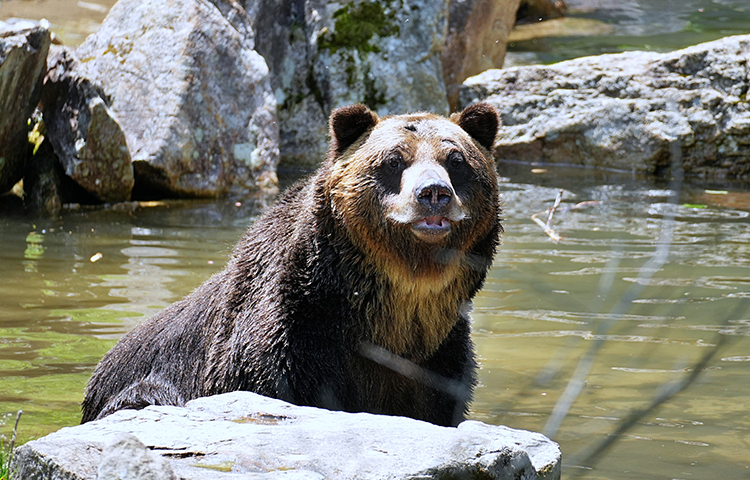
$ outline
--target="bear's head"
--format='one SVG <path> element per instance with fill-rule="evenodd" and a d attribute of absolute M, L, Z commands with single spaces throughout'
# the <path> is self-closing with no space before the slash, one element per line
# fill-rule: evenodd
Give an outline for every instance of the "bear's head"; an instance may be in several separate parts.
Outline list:
<path fill-rule="evenodd" d="M 448 119 L 434 114 L 421 113 L 380 118 L 365 106 L 355 105 L 334 110 L 330 118 L 331 145 L 327 161 L 327 199 L 334 217 L 354 243 L 374 266 L 390 276 L 421 278 L 450 275 L 450 270 L 478 259 L 483 270 L 489 266 L 501 229 L 499 215 L 497 176 L 491 152 L 498 127 L 498 114 L 492 106 L 478 103 Z"/>

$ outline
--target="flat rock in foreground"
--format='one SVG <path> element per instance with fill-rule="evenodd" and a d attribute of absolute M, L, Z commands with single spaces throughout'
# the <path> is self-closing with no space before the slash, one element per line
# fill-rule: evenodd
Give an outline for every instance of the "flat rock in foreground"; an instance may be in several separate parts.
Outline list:
<path fill-rule="evenodd" d="M 276 478 L 343 479 L 458 478 L 507 479 L 560 479 L 561 455 L 558 445 L 540 434 L 468 421 L 455 428 L 441 427 L 408 418 L 336 412 L 307 407 L 300 407 L 247 392 L 235 392 L 191 401 L 184 407 L 148 407 L 141 411 L 120 411 L 100 421 L 67 428 L 21 446 L 16 453 L 17 479 L 94 479 L 105 452 L 110 463 L 113 451 L 107 445 L 122 445 L 129 442 L 113 443 L 124 434 L 132 434 L 152 451 L 167 459 L 176 478 L 193 479 L 213 479 L 236 478 L 239 472 L 245 478 Z M 128 453 L 125 460 L 144 457 Z M 171 473 L 165 476 L 152 478 L 172 478 Z"/>

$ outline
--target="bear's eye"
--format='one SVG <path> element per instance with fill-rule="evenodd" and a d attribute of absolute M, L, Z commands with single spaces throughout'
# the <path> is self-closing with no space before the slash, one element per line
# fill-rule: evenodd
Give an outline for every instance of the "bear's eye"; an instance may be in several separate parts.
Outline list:
<path fill-rule="evenodd" d="M 462 153 L 457 151 L 456 151 L 449 153 L 448 159 L 448 163 L 452 166 L 458 166 L 464 163 L 465 159 Z"/>
<path fill-rule="evenodd" d="M 400 170 L 404 164 L 403 157 L 398 153 L 394 153 L 389 155 L 385 162 L 389 169 L 396 171 Z"/>

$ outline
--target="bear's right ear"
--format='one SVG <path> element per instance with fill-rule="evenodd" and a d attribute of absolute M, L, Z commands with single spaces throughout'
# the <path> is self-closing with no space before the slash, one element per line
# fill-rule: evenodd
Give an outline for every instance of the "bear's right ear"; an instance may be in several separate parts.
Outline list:
<path fill-rule="evenodd" d="M 360 104 L 342 107 L 333 111 L 330 116 L 329 124 L 331 140 L 330 153 L 336 157 L 340 155 L 368 130 L 375 126 L 378 121 L 378 116 L 364 105 Z"/>
<path fill-rule="evenodd" d="M 497 110 L 491 105 L 487 103 L 479 103 L 468 107 L 459 114 L 454 114 L 451 118 L 464 130 L 481 145 L 489 151 L 492 152 L 499 125 L 499 119 Z"/>

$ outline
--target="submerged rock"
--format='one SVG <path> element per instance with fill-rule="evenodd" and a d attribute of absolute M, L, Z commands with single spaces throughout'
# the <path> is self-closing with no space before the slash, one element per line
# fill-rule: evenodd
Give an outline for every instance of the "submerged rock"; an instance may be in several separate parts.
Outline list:
<path fill-rule="evenodd" d="M 133 435 L 155 453 L 168 460 L 170 468 L 178 478 L 195 479 L 253 478 L 348 479 L 466 478 L 491 479 L 560 479 L 561 459 L 559 447 L 542 435 L 473 421 L 465 421 L 456 428 L 441 427 L 408 418 L 337 412 L 293 405 L 247 392 L 235 392 L 193 400 L 184 407 L 148 407 L 142 411 L 123 410 L 101 420 L 62 430 L 17 448 L 13 466 L 19 478 L 29 479 L 54 478 L 94 479 L 103 460 L 102 448 L 124 433 Z M 119 462 L 111 448 L 106 454 L 106 461 L 111 464 Z"/>
<path fill-rule="evenodd" d="M 134 183 L 133 168 L 125 136 L 116 118 L 104 99 L 104 94 L 99 86 L 81 76 L 81 66 L 71 50 L 64 47 L 52 47 L 47 60 L 48 70 L 45 80 L 42 97 L 44 120 L 48 138 L 66 174 L 70 178 L 101 202 L 115 203 L 129 200 Z"/>
<path fill-rule="evenodd" d="M 22 178 L 26 161 L 30 157 L 32 150 L 28 140 L 28 121 L 40 99 L 45 68 L 45 61 L 51 40 L 49 31 L 41 26 L 17 30 L 4 27 L 0 33 L 0 193 L 7 192 Z"/>
<path fill-rule="evenodd" d="M 446 115 L 449 109 L 443 80 L 440 53 L 445 42 L 448 7 L 448 1 L 416 0 L 408 3 L 398 0 L 354 0 L 347 2 L 323 0 L 247 0 L 242 2 L 250 17 L 254 19 L 256 47 L 269 64 L 274 92 L 279 106 L 282 165 L 313 169 L 324 158 L 327 151 L 327 119 L 332 109 L 352 103 L 363 103 L 381 115 L 427 110 Z"/>
<path fill-rule="evenodd" d="M 642 173 L 658 174 L 670 171 L 675 160 L 685 174 L 692 176 L 750 178 L 750 105 L 747 97 L 750 86 L 750 36 L 734 36 L 665 54 L 637 52 L 581 58 L 547 66 L 516 67 L 505 70 L 490 70 L 467 80 L 460 90 L 459 108 L 480 101 L 487 101 L 497 107 L 502 117 L 495 152 L 497 158 L 533 162 L 561 163 L 613 168 Z"/>
<path fill-rule="evenodd" d="M 171 196 L 198 197 L 214 196 L 232 192 L 260 191 L 273 192 L 277 189 L 278 137 L 275 101 L 270 87 L 267 64 L 254 49 L 249 18 L 234 2 L 224 1 L 214 4 L 199 0 L 152 1 L 120 0 L 113 7 L 99 30 L 75 51 L 83 63 L 87 77 L 101 84 L 126 135 L 133 163 L 137 195 L 141 197 Z"/>

